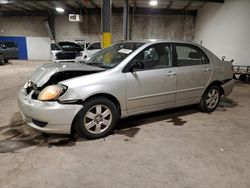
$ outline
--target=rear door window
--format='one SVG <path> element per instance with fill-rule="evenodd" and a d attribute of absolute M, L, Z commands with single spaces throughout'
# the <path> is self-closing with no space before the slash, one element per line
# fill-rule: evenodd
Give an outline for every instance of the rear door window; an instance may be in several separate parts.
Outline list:
<path fill-rule="evenodd" d="M 177 60 L 177 65 L 178 67 L 189 66 L 193 66 L 197 65 L 208 64 L 209 63 L 208 59 L 204 53 L 199 49 L 197 47 L 190 45 L 186 45 L 179 44 L 175 45 Z"/>

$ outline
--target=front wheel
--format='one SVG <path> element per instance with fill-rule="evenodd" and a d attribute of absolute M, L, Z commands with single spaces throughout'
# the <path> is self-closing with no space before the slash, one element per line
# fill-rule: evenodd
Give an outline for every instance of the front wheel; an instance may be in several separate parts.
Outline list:
<path fill-rule="evenodd" d="M 103 137 L 107 135 L 112 131 L 116 124 L 118 117 L 118 113 L 116 105 L 113 102 L 106 98 L 102 97 L 95 97 L 86 102 L 83 106 L 83 107 L 78 114 L 76 122 L 74 126 L 75 129 L 78 135 L 82 137 L 86 137 L 91 139 L 95 139 Z"/>
<path fill-rule="evenodd" d="M 199 109 L 204 112 L 213 112 L 215 110 L 219 103 L 221 95 L 220 90 L 221 89 L 217 86 L 216 85 L 209 87 L 205 92 L 203 95 L 199 105 Z"/>

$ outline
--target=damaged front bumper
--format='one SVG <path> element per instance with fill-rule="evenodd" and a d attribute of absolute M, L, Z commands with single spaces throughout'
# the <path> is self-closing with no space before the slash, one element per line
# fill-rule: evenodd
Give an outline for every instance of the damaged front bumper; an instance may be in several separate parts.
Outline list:
<path fill-rule="evenodd" d="M 21 113 L 24 121 L 26 121 L 28 125 L 40 131 L 48 133 L 70 134 L 71 126 L 76 115 L 80 110 L 83 106 L 76 104 L 61 104 L 56 101 L 51 101 L 47 102 L 36 100 L 31 98 L 33 91 L 27 95 L 25 89 L 21 89 L 18 94 L 18 102 Z"/>
<path fill-rule="evenodd" d="M 224 94 L 225 98 L 227 96 L 231 93 L 233 89 L 235 84 L 235 80 L 233 79 L 230 80 L 220 86 L 223 88 L 224 92 L 223 96 Z"/>

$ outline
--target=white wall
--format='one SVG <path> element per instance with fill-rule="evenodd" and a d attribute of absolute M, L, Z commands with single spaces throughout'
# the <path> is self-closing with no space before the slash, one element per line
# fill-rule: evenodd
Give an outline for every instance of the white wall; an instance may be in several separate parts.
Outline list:
<path fill-rule="evenodd" d="M 235 59 L 234 64 L 243 65 L 250 65 L 250 0 L 225 0 L 224 4 L 209 3 L 198 11 L 196 22 L 195 36 L 194 41 L 199 44 L 202 39 L 202 45 L 206 47 L 216 54 L 219 58 L 225 55 L 228 60 Z"/>
<path fill-rule="evenodd" d="M 19 16 L 5 17 L 1 17 L 0 15 L 0 35 L 3 36 L 23 36 L 42 37 L 47 37 L 48 35 L 44 25 L 43 24 L 44 17 L 28 16 Z"/>
<path fill-rule="evenodd" d="M 50 49 L 50 45 L 51 41 L 49 37 L 26 37 L 27 46 L 28 58 L 30 60 L 51 60 Z"/>
<path fill-rule="evenodd" d="M 130 21 L 129 26 L 130 30 L 129 32 L 132 40 L 157 38 L 158 39 L 181 40 L 193 40 L 194 34 L 194 22 L 195 18 L 194 16 L 172 15 L 136 15 L 133 17 L 131 13 L 129 19 Z M 72 40 L 77 38 L 81 38 L 91 42 L 96 41 L 101 41 L 102 37 L 101 28 L 101 16 L 95 15 L 88 15 L 90 16 L 83 15 L 83 22 L 71 22 L 68 20 L 68 16 L 56 16 L 55 21 L 56 41 L 65 40 Z M 111 23 L 112 42 L 116 42 L 123 39 L 123 25 L 122 14 L 117 14 L 113 13 Z"/>

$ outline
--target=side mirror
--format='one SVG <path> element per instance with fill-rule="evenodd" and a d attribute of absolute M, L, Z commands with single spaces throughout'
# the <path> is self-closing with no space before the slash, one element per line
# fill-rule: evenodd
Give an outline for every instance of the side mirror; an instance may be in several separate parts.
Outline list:
<path fill-rule="evenodd" d="M 134 70 L 140 70 L 145 68 L 143 67 L 145 67 L 143 62 L 138 62 L 140 61 L 134 63 L 129 67 L 129 71 L 132 72 L 134 72 Z"/>
<path fill-rule="evenodd" d="M 224 61 L 225 61 L 226 57 L 224 56 L 222 56 L 221 60 Z"/>

